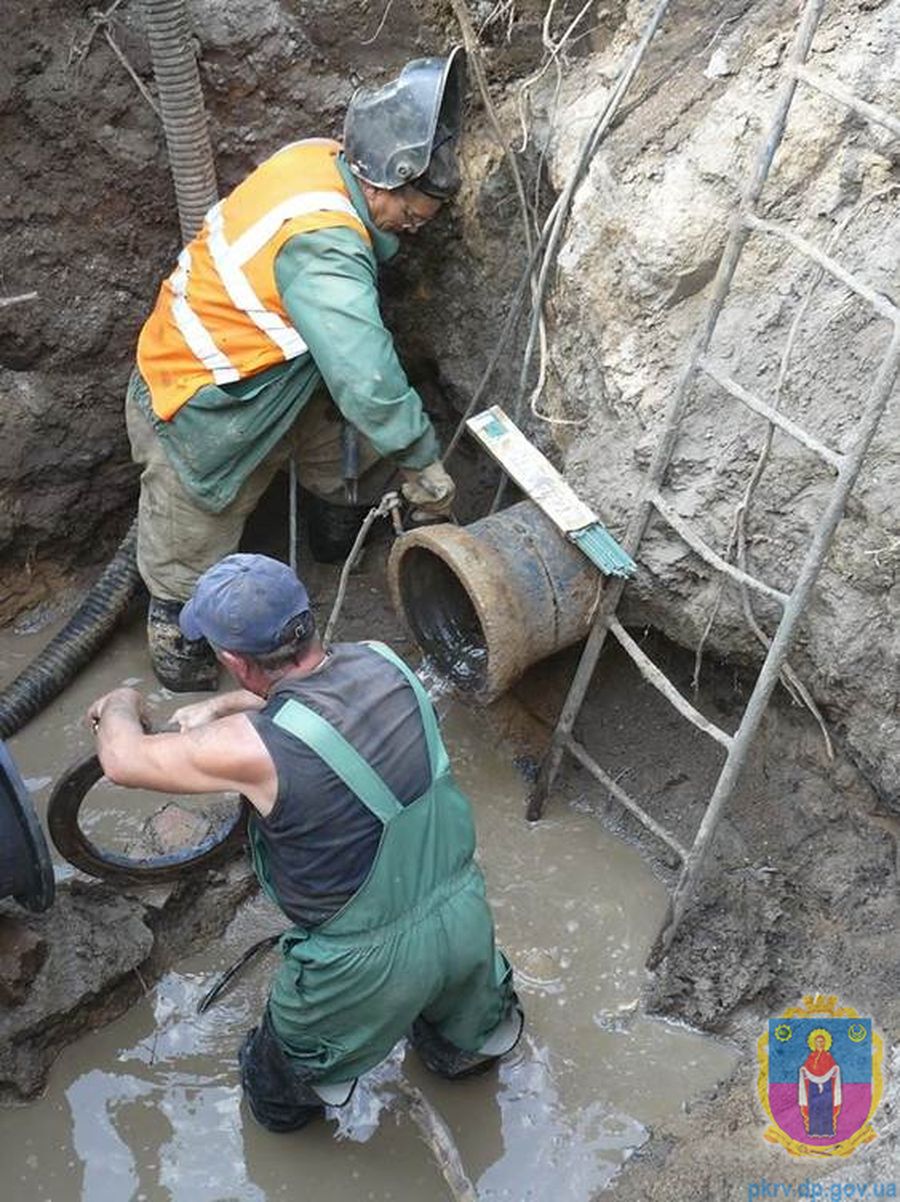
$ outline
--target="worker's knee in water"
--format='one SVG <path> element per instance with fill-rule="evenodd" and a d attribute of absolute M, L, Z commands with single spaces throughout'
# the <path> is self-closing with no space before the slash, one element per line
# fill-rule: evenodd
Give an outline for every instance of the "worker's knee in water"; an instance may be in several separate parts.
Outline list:
<path fill-rule="evenodd" d="M 284 1133 L 298 1130 L 325 1113 L 324 1105 L 309 1085 L 299 1079 L 277 1041 L 266 1016 L 260 1025 L 247 1033 L 238 1055 L 242 1088 L 253 1117 L 262 1126 L 275 1133 Z"/>
<path fill-rule="evenodd" d="M 409 1033 L 409 1039 L 427 1069 L 439 1076 L 450 1080 L 488 1071 L 499 1057 L 495 1056 L 489 1057 L 465 1051 L 443 1037 L 436 1028 L 421 1017 L 416 1019 Z"/>

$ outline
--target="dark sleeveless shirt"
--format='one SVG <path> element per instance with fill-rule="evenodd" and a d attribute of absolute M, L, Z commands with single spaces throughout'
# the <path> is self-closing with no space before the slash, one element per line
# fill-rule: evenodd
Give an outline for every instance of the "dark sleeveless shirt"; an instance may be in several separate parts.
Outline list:
<path fill-rule="evenodd" d="M 269 874 L 281 907 L 293 923 L 306 928 L 316 926 L 338 911 L 364 882 L 374 860 L 383 826 L 328 766 L 300 740 L 274 724 L 273 719 L 286 700 L 293 697 L 333 725 L 377 773 L 402 804 L 408 804 L 425 793 L 431 781 L 427 747 L 415 694 L 399 670 L 363 643 L 334 645 L 325 664 L 312 675 L 282 681 L 272 690 L 262 711 L 248 715 L 274 762 L 279 788 L 273 809 L 266 818 L 255 812 L 252 819 L 266 846 Z"/>

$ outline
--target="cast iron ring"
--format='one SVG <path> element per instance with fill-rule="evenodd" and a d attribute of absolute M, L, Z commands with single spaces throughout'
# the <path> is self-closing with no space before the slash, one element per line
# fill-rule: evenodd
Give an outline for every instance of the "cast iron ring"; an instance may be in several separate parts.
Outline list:
<path fill-rule="evenodd" d="M 47 823 L 54 846 L 68 862 L 86 874 L 109 881 L 144 883 L 178 880 L 186 873 L 216 866 L 233 856 L 246 841 L 246 818 L 250 805 L 243 796 L 233 819 L 225 823 L 194 847 L 152 857 L 137 859 L 99 848 L 85 835 L 78 822 L 79 812 L 87 793 L 104 775 L 97 755 L 92 753 L 72 766 L 55 785 L 48 804 Z"/>

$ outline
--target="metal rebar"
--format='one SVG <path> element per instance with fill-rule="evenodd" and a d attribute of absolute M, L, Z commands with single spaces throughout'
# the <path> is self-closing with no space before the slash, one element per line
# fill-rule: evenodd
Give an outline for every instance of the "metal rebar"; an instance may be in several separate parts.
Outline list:
<path fill-rule="evenodd" d="M 568 739 L 582 705 L 608 632 L 608 616 L 615 611 L 624 589 L 625 580 L 617 577 L 608 589 L 604 587 L 598 612 L 589 632 L 587 640 L 554 731 L 549 749 L 545 756 L 527 804 L 526 817 L 530 822 L 540 819 L 559 770 Z"/>
<path fill-rule="evenodd" d="M 617 618 L 611 617 L 608 622 L 610 631 L 633 661 L 641 674 L 651 685 L 664 695 L 673 707 L 695 726 L 728 750 L 733 742 L 732 737 L 704 716 L 684 698 L 668 678 L 625 630 Z"/>
<path fill-rule="evenodd" d="M 573 736 L 568 736 L 566 744 L 566 748 L 579 763 L 602 784 L 605 789 L 629 812 L 677 854 L 682 861 L 686 860 L 688 853 L 684 847 L 621 788 L 615 780 L 608 775 Z"/>
<path fill-rule="evenodd" d="M 742 219 L 751 229 L 780 238 L 820 266 L 828 273 L 866 301 L 883 317 L 895 324 L 900 320 L 900 310 L 889 298 L 875 290 L 810 241 L 782 224 L 763 219 L 750 212 L 743 212 Z"/>
<path fill-rule="evenodd" d="M 705 355 L 700 357 L 698 365 L 711 379 L 730 395 L 748 408 L 764 417 L 831 465 L 836 471 L 840 469 L 844 455 L 831 449 L 781 412 L 760 399 L 722 372 Z"/>
<path fill-rule="evenodd" d="M 289 565 L 296 575 L 298 571 L 299 555 L 299 545 L 298 498 L 299 494 L 297 465 L 293 454 L 289 461 L 288 512 L 289 539 L 288 554 Z"/>

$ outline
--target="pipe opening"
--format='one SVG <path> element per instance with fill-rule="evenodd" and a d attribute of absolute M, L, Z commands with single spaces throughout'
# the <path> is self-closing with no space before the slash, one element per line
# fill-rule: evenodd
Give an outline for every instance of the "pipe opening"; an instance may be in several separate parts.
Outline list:
<path fill-rule="evenodd" d="M 465 692 L 477 692 L 487 685 L 488 650 L 486 636 L 469 594 L 456 574 L 440 557 L 423 547 L 412 547 L 404 554 L 399 572 L 399 586 L 408 622 L 419 645 L 441 675 Z"/>

